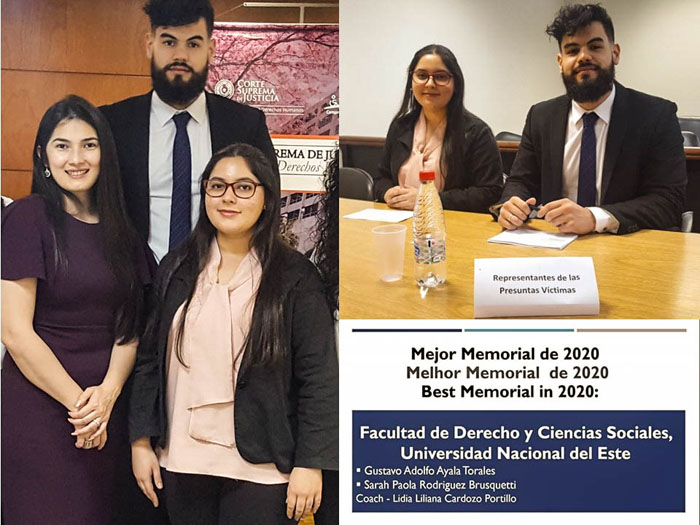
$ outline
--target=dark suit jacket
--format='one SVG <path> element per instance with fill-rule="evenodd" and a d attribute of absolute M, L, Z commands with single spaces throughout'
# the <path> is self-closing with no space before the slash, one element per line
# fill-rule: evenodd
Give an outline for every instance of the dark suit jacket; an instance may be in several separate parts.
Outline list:
<path fill-rule="evenodd" d="M 501 159 L 497 144 L 491 131 L 487 124 L 473 114 L 466 112 L 464 116 L 465 122 L 464 153 L 461 165 L 462 169 L 456 173 L 448 173 L 445 182 L 445 186 L 440 195 L 443 206 L 446 209 L 486 213 L 490 205 L 496 202 L 502 189 L 503 179 L 503 172 Z M 420 112 L 416 112 L 392 123 L 386 137 L 383 160 L 379 166 L 378 176 L 373 176 L 376 201 L 384 202 L 384 195 L 389 188 L 398 185 L 398 171 L 410 155 L 413 143 L 414 127 Z"/>
<path fill-rule="evenodd" d="M 679 227 L 685 199 L 686 164 L 682 137 L 676 115 L 676 105 L 669 101 L 629 89 L 616 82 L 616 91 L 607 139 L 602 179 L 601 206 L 620 222 L 618 234 L 630 233 L 643 228 L 671 229 Z M 570 102 L 566 95 L 532 106 L 527 117 L 519 149 L 501 198 L 501 203 L 513 196 L 524 198 L 535 197 L 538 203 L 545 203 L 562 198 L 562 176 L 564 147 Z"/>
<path fill-rule="evenodd" d="M 238 376 L 234 398 L 235 441 L 243 458 L 252 463 L 274 462 L 280 471 L 287 473 L 295 466 L 333 470 L 338 468 L 338 370 L 332 317 L 317 270 L 306 257 L 290 248 L 285 253 L 285 266 L 278 278 L 280 293 L 284 300 L 283 305 L 288 354 L 277 368 L 250 366 L 250 353 L 244 354 Z M 129 435 L 131 441 L 149 436 L 154 444 L 164 445 L 168 430 L 165 403 L 166 381 L 166 349 L 169 331 L 176 311 L 186 299 L 190 284 L 185 279 L 184 265 L 174 272 L 168 287 L 164 290 L 165 273 L 177 252 L 172 252 L 164 258 L 156 277 L 154 293 L 156 314 L 154 329 L 149 329 L 139 344 L 129 404 Z M 257 302 L 252 316 L 261 315 Z"/>
<path fill-rule="evenodd" d="M 151 92 L 100 107 L 110 124 L 116 143 L 124 193 L 128 213 L 137 230 L 144 240 L 148 239 L 150 225 L 149 204 L 149 135 Z M 206 92 L 206 99 L 211 135 L 212 153 L 235 142 L 247 143 L 258 148 L 267 156 L 276 172 L 278 172 L 278 165 L 274 150 L 265 121 L 265 116 L 261 111 L 238 103 L 226 98 Z M 202 174 L 192 174 L 198 177 Z"/>

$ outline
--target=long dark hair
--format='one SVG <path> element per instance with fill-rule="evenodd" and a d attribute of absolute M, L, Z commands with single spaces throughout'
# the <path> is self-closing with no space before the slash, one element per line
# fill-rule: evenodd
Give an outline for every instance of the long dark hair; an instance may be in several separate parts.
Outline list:
<path fill-rule="evenodd" d="M 46 204 L 47 217 L 52 229 L 54 240 L 54 261 L 57 269 L 64 269 L 70 262 L 65 257 L 65 227 L 64 196 L 81 207 L 79 199 L 72 193 L 60 187 L 52 176 L 44 175 L 49 165 L 46 152 L 48 143 L 55 129 L 61 123 L 75 118 L 92 126 L 97 133 L 100 150 L 99 176 L 89 192 L 89 209 L 99 217 L 100 247 L 116 281 L 116 288 L 122 294 L 115 321 L 115 340 L 121 344 L 131 341 L 138 336 L 143 302 L 143 289 L 140 282 L 135 261 L 141 247 L 138 236 L 127 215 L 122 188 L 116 148 L 110 128 L 104 116 L 88 101 L 76 95 L 69 95 L 53 105 L 46 112 L 40 122 L 33 149 L 33 174 L 31 192 L 42 196 Z"/>
<path fill-rule="evenodd" d="M 447 107 L 447 116 L 446 129 L 443 142 L 440 163 L 441 169 L 446 179 L 452 173 L 459 171 L 463 156 L 463 151 L 465 127 L 464 117 L 467 111 L 464 106 L 465 86 L 464 76 L 455 56 L 447 47 L 437 44 L 430 44 L 418 50 L 414 55 L 408 67 L 405 89 L 400 108 L 392 121 L 392 125 L 397 121 L 414 123 L 420 114 L 422 108 L 416 99 L 412 91 L 412 74 L 421 58 L 426 55 L 433 54 L 440 57 L 448 70 L 453 75 L 454 91 Z"/>
<path fill-rule="evenodd" d="M 198 277 L 206 265 L 212 242 L 217 232 L 206 212 L 203 182 L 209 179 L 214 168 L 223 158 L 242 157 L 250 170 L 264 187 L 264 208 L 254 228 L 249 247 L 255 250 L 262 268 L 262 275 L 256 298 L 252 321 L 245 345 L 245 350 L 251 365 L 273 365 L 279 362 L 288 350 L 284 339 L 283 305 L 284 299 L 279 288 L 279 277 L 284 266 L 284 254 L 290 249 L 279 237 L 280 217 L 280 197 L 278 180 L 269 162 L 260 150 L 247 144 L 238 143 L 226 147 L 214 154 L 202 173 L 201 197 L 198 221 L 190 235 L 183 245 L 165 259 L 162 264 L 163 280 L 161 296 L 161 305 L 167 291 L 169 283 L 176 271 L 182 271 L 179 275 L 188 283 L 189 289 L 182 316 L 176 329 L 175 346 L 177 359 L 185 366 L 182 351 L 186 313 L 194 293 Z M 157 323 L 149 323 L 149 330 L 155 329 Z"/>
<path fill-rule="evenodd" d="M 338 202 L 339 194 L 338 156 L 336 151 L 334 158 L 327 166 L 324 176 L 325 193 L 321 201 L 322 207 L 318 215 L 318 220 L 315 231 L 316 249 L 316 264 L 322 276 L 329 306 L 333 312 L 338 309 L 338 271 L 339 237 L 338 227 L 339 223 L 339 206 Z"/>

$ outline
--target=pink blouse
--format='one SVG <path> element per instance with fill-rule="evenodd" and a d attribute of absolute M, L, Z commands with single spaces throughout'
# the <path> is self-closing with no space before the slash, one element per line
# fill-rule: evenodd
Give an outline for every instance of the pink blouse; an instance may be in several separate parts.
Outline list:
<path fill-rule="evenodd" d="M 253 251 L 246 254 L 229 283 L 218 283 L 218 269 L 222 258 L 216 240 L 212 244 L 209 260 L 199 277 L 186 317 L 182 353 L 187 367 L 183 366 L 174 354 L 175 333 L 184 309 L 184 302 L 174 317 L 168 338 L 166 364 L 167 377 L 166 406 L 169 430 L 165 448 L 157 450 L 161 467 L 173 472 L 212 475 L 264 484 L 288 483 L 289 475 L 279 472 L 273 463 L 252 464 L 242 458 L 235 444 L 234 413 L 234 394 L 246 337 L 251 324 L 252 314 L 261 275 L 261 266 Z"/>
<path fill-rule="evenodd" d="M 410 155 L 400 168 L 398 174 L 399 186 L 420 187 L 419 172 L 423 170 L 431 170 L 435 172 L 435 186 L 439 192 L 444 188 L 444 178 L 441 172 L 440 161 L 442 148 L 446 127 L 446 119 L 442 121 L 430 136 L 426 136 L 427 130 L 427 124 L 425 115 L 422 111 L 416 122 L 414 129 L 412 149 Z"/>

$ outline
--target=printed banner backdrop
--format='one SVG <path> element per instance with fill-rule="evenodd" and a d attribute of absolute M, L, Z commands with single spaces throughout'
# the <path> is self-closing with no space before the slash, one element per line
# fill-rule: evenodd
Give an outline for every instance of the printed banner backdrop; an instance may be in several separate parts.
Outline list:
<path fill-rule="evenodd" d="M 242 24 L 216 23 L 213 36 L 217 44 L 215 56 L 210 64 L 207 89 L 219 95 L 262 110 L 265 114 L 277 155 L 281 177 L 283 234 L 299 251 L 306 252 L 314 248 L 310 233 L 316 221 L 326 164 L 338 147 L 339 119 L 339 34 L 337 25 Z"/>
<path fill-rule="evenodd" d="M 269 25 L 216 23 L 213 36 L 217 43 L 216 54 L 210 65 L 208 88 L 218 94 L 260 109 L 266 113 L 268 127 L 271 134 L 298 135 L 337 135 L 339 131 L 338 104 L 338 49 L 339 41 L 338 26 L 322 25 Z"/>

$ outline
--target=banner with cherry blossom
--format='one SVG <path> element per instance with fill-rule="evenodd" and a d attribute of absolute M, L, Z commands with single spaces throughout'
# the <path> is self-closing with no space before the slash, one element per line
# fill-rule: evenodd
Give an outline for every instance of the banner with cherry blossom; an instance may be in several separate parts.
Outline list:
<path fill-rule="evenodd" d="M 240 23 L 215 23 L 213 37 L 216 41 L 216 53 L 210 63 L 207 89 L 219 95 L 259 109 L 265 113 L 267 124 L 276 150 L 281 178 L 282 198 L 282 213 L 285 237 L 302 252 L 314 247 L 308 230 L 313 226 L 323 186 L 323 175 L 327 163 L 337 150 L 339 129 L 339 34 L 337 25 L 246 24 Z"/>

